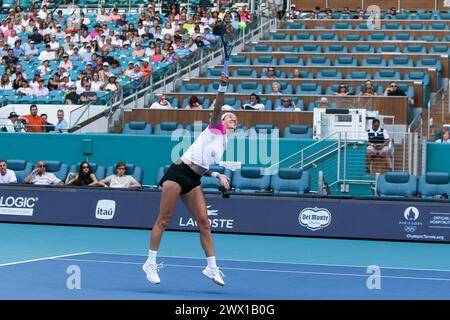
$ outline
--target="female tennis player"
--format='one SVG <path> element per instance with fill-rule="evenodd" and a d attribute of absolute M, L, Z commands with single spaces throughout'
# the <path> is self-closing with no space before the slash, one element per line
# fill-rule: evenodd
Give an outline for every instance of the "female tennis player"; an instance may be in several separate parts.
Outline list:
<path fill-rule="evenodd" d="M 227 142 L 227 131 L 235 131 L 237 124 L 237 117 L 232 113 L 222 113 L 222 107 L 228 83 L 228 76 L 222 72 L 220 84 L 216 98 L 216 102 L 209 125 L 198 137 L 178 161 L 172 164 L 161 180 L 162 190 L 159 215 L 151 231 L 149 256 L 143 267 L 149 281 L 154 284 L 161 283 L 158 274 L 158 270 L 161 266 L 156 263 L 157 252 L 163 233 L 169 224 L 173 215 L 177 201 L 180 196 L 196 221 L 200 232 L 200 240 L 207 259 L 207 267 L 201 272 L 217 284 L 224 287 L 223 274 L 216 265 L 214 246 L 209 223 L 205 198 L 201 186 L 201 176 L 206 175 L 216 177 L 227 191 L 230 187 L 229 178 L 225 175 L 209 171 L 209 165 L 219 162 L 226 148 Z"/>

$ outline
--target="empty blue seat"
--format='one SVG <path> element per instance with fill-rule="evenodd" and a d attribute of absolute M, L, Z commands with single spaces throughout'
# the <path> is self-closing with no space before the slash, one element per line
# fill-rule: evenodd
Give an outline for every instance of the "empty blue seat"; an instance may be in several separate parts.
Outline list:
<path fill-rule="evenodd" d="M 339 36 L 337 34 L 331 33 L 322 33 L 317 36 L 317 41 L 339 41 Z"/>
<path fill-rule="evenodd" d="M 197 121 L 193 123 L 186 126 L 186 130 L 193 136 L 195 134 L 199 134 L 205 130 L 208 126 L 209 124 L 210 123 Z"/>
<path fill-rule="evenodd" d="M 292 40 L 309 41 L 315 40 L 314 39 L 313 34 L 305 32 L 301 32 L 294 35 Z"/>
<path fill-rule="evenodd" d="M 364 44 L 359 44 L 355 46 L 354 46 L 351 51 L 353 53 L 363 53 L 365 54 L 374 53 L 375 51 L 374 47 L 370 46 L 372 45 Z"/>
<path fill-rule="evenodd" d="M 250 48 L 250 52 L 272 52 L 273 50 L 272 46 L 271 46 L 267 44 L 255 44 Z"/>
<path fill-rule="evenodd" d="M 409 41 L 414 40 L 414 36 L 412 34 L 408 33 L 397 33 L 393 35 L 392 40 L 401 41 Z"/>
<path fill-rule="evenodd" d="M 374 78 L 376 80 L 400 80 L 400 73 L 397 71 L 390 69 L 383 69 L 376 72 Z"/>
<path fill-rule="evenodd" d="M 384 41 L 389 40 L 389 38 L 387 34 L 383 33 L 370 33 L 367 39 L 369 41 Z"/>
<path fill-rule="evenodd" d="M 202 176 L 201 181 L 201 186 L 202 188 L 205 193 L 219 193 L 219 188 L 221 185 L 220 180 L 215 177 L 207 176 Z M 232 176 L 232 172 L 230 169 L 226 169 L 225 167 L 217 165 L 211 165 L 209 169 L 214 172 L 219 172 L 217 173 L 223 174 L 229 177 L 231 182 Z"/>
<path fill-rule="evenodd" d="M 292 45 L 282 45 L 277 48 L 277 52 L 297 52 L 298 48 Z"/>
<path fill-rule="evenodd" d="M 417 12 L 417 17 L 421 20 L 431 20 L 433 17 L 433 13 L 431 12 L 425 12 L 423 13 Z"/>
<path fill-rule="evenodd" d="M 180 124 L 176 122 L 161 122 L 156 124 L 154 132 L 155 135 L 171 135 L 175 130 L 179 129 L 183 129 L 183 125 Z"/>
<path fill-rule="evenodd" d="M 369 28 L 369 27 L 366 22 L 360 22 L 362 23 L 358 23 L 357 22 L 356 27 L 355 29 L 360 30 L 368 30 Z M 374 27 L 375 26 L 370 26 L 370 29 L 373 29 Z"/>
<path fill-rule="evenodd" d="M 219 87 L 220 83 L 219 81 L 215 81 L 208 84 L 207 88 L 207 92 L 217 92 L 217 91 Z M 227 89 L 227 93 L 230 93 L 234 92 L 234 85 L 230 83 L 229 82 Z"/>
<path fill-rule="evenodd" d="M 98 180 L 105 179 L 106 169 L 104 166 L 89 162 L 89 166 L 91 167 L 91 170 L 95 175 L 97 179 Z M 73 165 L 69 167 L 68 174 L 73 173 L 78 174 L 80 169 L 81 162 L 78 163 Z"/>
<path fill-rule="evenodd" d="M 379 47 L 378 46 L 377 52 L 380 53 L 395 53 L 400 52 L 400 48 L 397 45 L 393 44 L 384 44 Z"/>
<path fill-rule="evenodd" d="M 338 71 L 335 69 L 326 69 L 319 71 L 316 75 L 316 79 L 342 79 L 342 73 Z"/>
<path fill-rule="evenodd" d="M 248 94 L 255 93 L 259 94 L 263 92 L 262 84 L 259 83 L 255 81 L 246 81 L 238 84 L 235 91 L 237 92 L 235 93 L 246 93 Z"/>
<path fill-rule="evenodd" d="M 322 52 L 322 48 L 317 44 L 306 44 L 301 46 L 300 46 L 298 51 L 301 52 Z"/>
<path fill-rule="evenodd" d="M 330 59 L 325 56 L 311 56 L 313 57 L 309 58 L 306 65 L 309 66 L 331 66 L 331 62 Z"/>
<path fill-rule="evenodd" d="M 424 54 L 426 53 L 426 49 L 423 45 L 419 44 L 412 44 L 404 47 L 403 51 L 404 53 L 417 54 Z"/>
<path fill-rule="evenodd" d="M 400 56 L 398 57 L 394 57 L 388 61 L 388 66 L 391 66 L 396 67 L 394 66 L 403 67 L 414 67 L 413 62 L 411 58 L 404 56 Z"/>
<path fill-rule="evenodd" d="M 444 12 L 446 13 L 440 13 L 439 15 L 439 19 L 442 20 L 450 20 L 450 13 L 448 12 Z"/>
<path fill-rule="evenodd" d="M 408 73 L 404 76 L 404 80 L 422 81 L 423 88 L 423 92 L 422 96 L 423 96 L 422 106 L 426 106 L 430 98 L 431 92 L 431 87 L 430 76 L 426 73 L 419 71 L 414 71 L 409 73 Z"/>
<path fill-rule="evenodd" d="M 137 181 L 142 185 L 144 173 L 142 168 L 131 163 L 126 163 L 125 166 L 126 167 L 125 172 L 126 175 L 130 175 Z M 116 168 L 116 164 L 113 165 L 115 166 L 109 166 L 106 171 L 105 177 L 107 177 L 113 174 L 117 174 Z"/>
<path fill-rule="evenodd" d="M 205 77 L 210 78 L 220 78 L 223 70 L 218 68 L 210 68 L 206 73 Z"/>
<path fill-rule="evenodd" d="M 310 177 L 308 172 L 301 169 L 295 168 L 280 168 L 277 173 L 271 176 L 271 188 L 274 195 L 301 195 L 309 192 L 310 188 Z"/>
<path fill-rule="evenodd" d="M 357 34 L 348 34 L 341 40 L 346 41 L 363 41 L 363 39 L 361 35 Z"/>
<path fill-rule="evenodd" d="M 434 42 L 439 41 L 437 37 L 433 35 L 422 35 L 417 39 L 420 41 L 430 42 Z"/>
<path fill-rule="evenodd" d="M 185 83 L 180 86 L 179 92 L 185 93 L 188 92 L 205 92 L 207 88 L 199 83 Z"/>
<path fill-rule="evenodd" d="M 436 54 L 449 55 L 450 51 L 450 47 L 447 45 L 434 45 L 429 49 L 429 53 L 432 54 Z"/>
<path fill-rule="evenodd" d="M 386 60 L 378 56 L 372 56 L 367 58 L 362 61 L 362 66 L 386 66 L 387 64 Z"/>
<path fill-rule="evenodd" d="M 257 72 L 255 69 L 249 68 L 236 68 L 231 74 L 232 77 L 241 77 L 252 78 L 256 78 L 257 76 Z"/>
<path fill-rule="evenodd" d="M 331 44 L 326 47 L 325 52 L 332 53 L 336 52 L 339 53 L 347 53 L 348 51 L 347 47 L 343 46 L 345 45 L 335 44 Z"/>
<path fill-rule="evenodd" d="M 276 32 L 278 33 L 271 33 L 269 36 L 269 40 L 283 41 L 290 40 L 289 35 L 286 33 L 282 33 Z"/>
<path fill-rule="evenodd" d="M 233 97 L 225 97 L 224 100 L 224 105 L 227 105 L 234 109 L 240 109 L 241 107 L 241 102 L 240 100 Z"/>
<path fill-rule="evenodd" d="M 306 25 L 302 23 L 298 22 L 291 22 L 289 23 L 288 24 L 288 29 L 306 29 Z"/>
<path fill-rule="evenodd" d="M 414 23 L 410 23 L 406 28 L 406 29 L 415 30 L 425 30 L 426 28 L 424 24 L 423 23 L 415 22 Z"/>
<path fill-rule="evenodd" d="M 441 61 L 435 58 L 422 58 L 417 61 L 416 66 L 419 67 L 423 67 L 432 68 L 436 69 L 437 73 L 437 82 L 436 82 L 439 89 L 441 87 L 442 79 L 442 69 L 443 71 L 442 63 Z"/>
<path fill-rule="evenodd" d="M 442 22 L 434 22 L 430 25 L 429 26 L 429 30 L 448 30 L 449 28 L 447 24 Z"/>
<path fill-rule="evenodd" d="M 300 66 L 304 65 L 304 63 L 303 59 L 299 56 L 285 56 L 280 59 L 279 64 L 281 66 L 292 65 L 296 66 Z"/>
<path fill-rule="evenodd" d="M 143 135 L 152 133 L 152 125 L 149 123 L 144 122 L 146 121 L 130 121 L 124 125 L 124 127 L 122 131 L 123 134 L 139 134 Z"/>
<path fill-rule="evenodd" d="M 365 71 L 352 71 L 347 74 L 346 79 L 364 79 L 364 80 L 368 79 L 372 79 L 372 74 L 369 73 Z"/>
<path fill-rule="evenodd" d="M 410 14 L 406 13 L 397 13 L 395 17 L 395 19 L 400 20 L 410 20 L 411 18 L 410 19 Z"/>
<path fill-rule="evenodd" d="M 262 134 L 269 135 L 273 135 L 279 137 L 279 129 L 277 126 L 270 124 L 258 124 L 254 126 L 249 128 L 248 132 L 248 136 L 251 137 L 255 137 Z"/>
<path fill-rule="evenodd" d="M 311 128 L 306 125 L 290 125 L 284 129 L 284 135 L 283 133 L 284 138 L 289 138 L 308 139 L 312 139 L 313 137 L 313 132 L 312 128 Z"/>
<path fill-rule="evenodd" d="M 399 30 L 403 29 L 403 27 L 400 23 L 394 22 L 384 22 L 386 23 L 382 23 L 382 29 L 389 30 Z"/>
<path fill-rule="evenodd" d="M 21 160 L 9 159 L 11 160 L 7 160 L 7 168 L 14 171 L 17 179 L 17 183 L 23 183 L 25 182 L 25 178 L 33 169 L 33 165 L 32 163 L 25 160 Z"/>
<path fill-rule="evenodd" d="M 350 30 L 352 29 L 352 25 L 350 23 L 344 22 L 339 22 L 334 24 L 333 23 L 332 29 L 345 30 Z"/>
<path fill-rule="evenodd" d="M 69 169 L 68 165 L 60 161 L 56 161 L 51 160 L 47 161 L 42 161 L 45 163 L 46 167 L 46 172 L 53 173 L 56 177 L 64 182 L 67 176 L 68 170 Z"/>
<path fill-rule="evenodd" d="M 287 95 L 293 94 L 293 88 L 292 84 L 286 82 L 280 81 L 282 82 L 278 81 L 277 82 L 280 86 L 280 91 L 284 94 L 289 94 Z M 272 84 L 270 83 L 268 83 L 265 88 L 265 92 L 266 94 L 270 94 L 273 92 L 272 89 Z"/>
<path fill-rule="evenodd" d="M 272 56 L 258 56 L 254 58 L 252 62 L 253 65 L 277 65 L 278 63 L 277 58 L 276 58 Z"/>
<path fill-rule="evenodd" d="M 303 83 L 299 85 L 297 85 L 296 90 L 296 94 L 299 95 L 318 95 L 323 94 L 323 90 L 321 85 L 317 83 Z"/>
<path fill-rule="evenodd" d="M 377 182 L 377 191 L 378 195 L 382 196 L 391 197 L 409 197 L 417 195 L 417 177 L 416 177 L 404 172 L 390 172 L 380 176 Z"/>
<path fill-rule="evenodd" d="M 445 35 L 447 36 L 442 37 L 441 41 L 444 42 L 450 42 L 450 35 Z M 439 41 L 438 38 L 437 41 Z"/>
<path fill-rule="evenodd" d="M 230 61 L 229 63 L 233 65 L 250 65 L 250 58 L 245 56 L 233 55 L 231 56 L 230 57 Z"/>
<path fill-rule="evenodd" d="M 447 198 L 450 194 L 450 176 L 448 172 L 429 172 L 424 175 L 419 177 L 418 184 L 418 194 L 423 198 Z"/>
<path fill-rule="evenodd" d="M 342 56 L 337 58 L 336 58 L 334 62 L 334 66 L 346 66 L 350 67 L 353 66 L 357 66 L 358 64 L 357 60 L 351 56 Z"/>
<path fill-rule="evenodd" d="M 270 187 L 270 175 L 261 175 L 262 168 L 258 167 L 243 167 L 234 172 L 232 180 L 232 186 L 234 186 L 236 192 L 241 192 L 252 193 L 260 191 L 267 191 Z"/>

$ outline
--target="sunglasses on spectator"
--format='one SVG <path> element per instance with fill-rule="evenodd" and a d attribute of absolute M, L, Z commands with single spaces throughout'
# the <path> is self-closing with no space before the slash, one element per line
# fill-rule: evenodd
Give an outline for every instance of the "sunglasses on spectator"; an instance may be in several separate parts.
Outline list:
<path fill-rule="evenodd" d="M 125 170 L 127 168 L 123 167 L 119 167 L 119 168 L 116 169 L 118 170 Z"/>
<path fill-rule="evenodd" d="M 40 165 L 37 167 L 41 168 L 46 167 L 45 163 L 44 165 Z"/>
<path fill-rule="evenodd" d="M 89 169 L 89 166 L 84 166 L 81 168 L 86 169 L 86 168 Z"/>
<path fill-rule="evenodd" d="M 392 87 L 396 87 L 398 86 L 394 84 L 392 85 L 390 86 Z"/>

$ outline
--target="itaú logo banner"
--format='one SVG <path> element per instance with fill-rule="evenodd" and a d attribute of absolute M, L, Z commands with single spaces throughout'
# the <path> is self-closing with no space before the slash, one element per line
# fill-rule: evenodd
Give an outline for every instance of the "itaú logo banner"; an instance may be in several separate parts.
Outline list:
<path fill-rule="evenodd" d="M 7 215 L 28 216 L 32 216 L 34 212 L 34 208 L 36 203 L 39 199 L 36 197 L 28 197 L 0 196 L 0 215 Z"/>

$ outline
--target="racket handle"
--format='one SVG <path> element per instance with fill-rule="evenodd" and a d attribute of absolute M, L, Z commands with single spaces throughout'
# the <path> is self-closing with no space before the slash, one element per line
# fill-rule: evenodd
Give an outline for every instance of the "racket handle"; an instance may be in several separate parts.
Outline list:
<path fill-rule="evenodd" d="M 224 60 L 224 66 L 223 71 L 227 76 L 229 75 L 228 72 L 228 68 L 229 60 Z"/>

